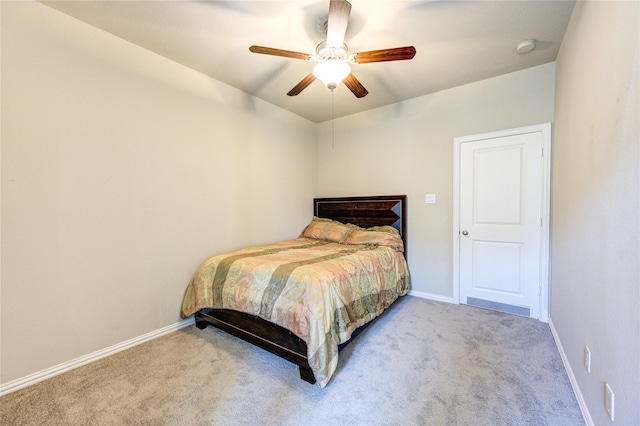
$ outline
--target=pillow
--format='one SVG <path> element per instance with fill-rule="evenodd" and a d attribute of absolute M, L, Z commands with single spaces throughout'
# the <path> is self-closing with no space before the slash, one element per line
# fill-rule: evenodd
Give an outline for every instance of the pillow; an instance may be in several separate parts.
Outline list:
<path fill-rule="evenodd" d="M 354 228 L 333 220 L 314 216 L 312 221 L 305 229 L 302 233 L 302 237 L 329 241 L 341 243 L 345 241 L 345 240 Z"/>
<path fill-rule="evenodd" d="M 390 226 L 379 226 L 366 229 L 360 228 L 354 230 L 343 243 L 348 244 L 365 245 L 386 246 L 398 251 L 403 252 L 404 248 L 403 242 L 397 230 Z"/>

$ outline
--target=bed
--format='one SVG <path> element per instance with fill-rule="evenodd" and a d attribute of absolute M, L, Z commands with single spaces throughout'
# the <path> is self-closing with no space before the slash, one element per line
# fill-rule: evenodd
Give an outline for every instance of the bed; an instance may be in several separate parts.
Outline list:
<path fill-rule="evenodd" d="M 324 198 L 314 199 L 314 217 L 298 238 L 269 245 L 252 247 L 214 256 L 202 264 L 187 287 L 182 308 L 184 318 L 194 314 L 196 326 L 201 329 L 211 325 L 273 353 L 299 366 L 300 379 L 325 387 L 335 370 L 339 352 L 398 298 L 408 293 L 410 277 L 405 258 L 406 236 L 406 195 L 390 196 Z"/>

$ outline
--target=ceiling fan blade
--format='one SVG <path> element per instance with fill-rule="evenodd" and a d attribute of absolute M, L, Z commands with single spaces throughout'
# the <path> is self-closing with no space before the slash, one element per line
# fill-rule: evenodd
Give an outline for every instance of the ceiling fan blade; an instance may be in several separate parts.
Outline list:
<path fill-rule="evenodd" d="M 303 53 L 292 51 L 253 45 L 249 47 L 249 51 L 255 53 L 278 56 L 297 59 L 308 60 L 311 58 L 311 55 Z"/>
<path fill-rule="evenodd" d="M 347 88 L 349 88 L 357 98 L 361 98 L 367 95 L 368 93 L 367 89 L 357 80 L 355 76 L 351 72 L 347 77 L 343 79 L 343 82 Z"/>
<path fill-rule="evenodd" d="M 296 96 L 312 83 L 316 80 L 316 78 L 313 73 L 312 73 L 308 75 L 287 93 L 288 96 Z"/>
<path fill-rule="evenodd" d="M 374 51 L 360 52 L 355 55 L 354 60 L 358 64 L 368 63 L 390 61 L 407 60 L 412 59 L 416 53 L 416 49 L 412 46 L 406 46 L 397 48 L 376 50 Z"/>
<path fill-rule="evenodd" d="M 327 26 L 327 38 L 326 43 L 328 47 L 341 48 L 343 44 L 347 27 L 351 9 L 351 5 L 348 1 L 342 0 L 331 0 L 329 10 Z"/>

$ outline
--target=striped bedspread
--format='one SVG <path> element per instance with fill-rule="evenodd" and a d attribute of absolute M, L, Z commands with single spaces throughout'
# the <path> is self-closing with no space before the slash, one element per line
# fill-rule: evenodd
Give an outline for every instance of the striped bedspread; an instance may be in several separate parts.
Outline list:
<path fill-rule="evenodd" d="M 256 315 L 291 331 L 307 343 L 309 364 L 320 386 L 325 387 L 337 366 L 338 345 L 348 340 L 354 330 L 382 313 L 395 300 L 409 291 L 409 273 L 403 254 L 388 247 L 361 245 L 349 245 L 304 238 L 269 245 L 248 248 L 212 257 L 201 265 L 187 289 L 181 312 L 185 318 L 203 308 L 225 308 Z"/>

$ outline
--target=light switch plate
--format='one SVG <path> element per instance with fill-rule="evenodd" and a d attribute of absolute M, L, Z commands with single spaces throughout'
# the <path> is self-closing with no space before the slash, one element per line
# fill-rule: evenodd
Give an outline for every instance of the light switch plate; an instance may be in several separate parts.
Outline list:
<path fill-rule="evenodd" d="M 428 204 L 432 204 L 436 203 L 436 195 L 434 194 L 426 194 L 426 203 Z"/>
<path fill-rule="evenodd" d="M 611 389 L 608 383 L 605 383 L 605 409 L 611 420 L 612 421 L 614 421 L 614 402 L 615 404 L 614 394 Z"/>

